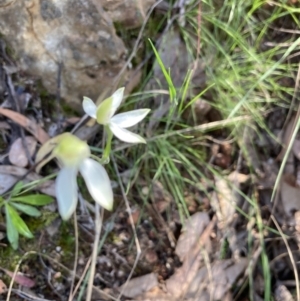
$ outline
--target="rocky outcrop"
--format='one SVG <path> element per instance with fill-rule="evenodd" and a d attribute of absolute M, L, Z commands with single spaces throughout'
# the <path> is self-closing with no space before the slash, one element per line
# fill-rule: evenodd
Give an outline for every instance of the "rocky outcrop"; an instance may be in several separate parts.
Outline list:
<path fill-rule="evenodd" d="M 13 51 L 20 68 L 31 75 L 41 79 L 46 89 L 51 93 L 56 93 L 58 72 L 61 65 L 61 96 L 71 104 L 80 104 L 83 94 L 94 99 L 105 89 L 112 86 L 114 79 L 124 64 L 126 51 L 123 41 L 116 35 L 113 21 L 129 22 L 130 26 L 137 26 L 137 20 L 141 20 L 147 9 L 155 0 L 140 1 L 78 0 L 0 0 L 0 32 L 9 46 Z M 122 18 L 122 11 L 126 15 L 126 8 L 131 9 L 133 16 L 141 16 L 132 21 L 128 21 L 128 14 Z M 142 7 L 133 4 L 142 3 Z"/>
<path fill-rule="evenodd" d="M 121 24 L 126 28 L 135 28 L 140 26 L 144 20 L 148 9 L 155 3 L 155 0 L 100 0 L 101 4 L 113 21 L 113 22 L 117 22 Z"/>

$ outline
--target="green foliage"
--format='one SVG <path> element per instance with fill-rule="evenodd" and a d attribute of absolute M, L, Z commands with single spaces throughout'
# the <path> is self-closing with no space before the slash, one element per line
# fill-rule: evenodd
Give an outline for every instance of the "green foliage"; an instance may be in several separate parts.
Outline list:
<path fill-rule="evenodd" d="M 176 106 L 177 104 L 176 93 L 176 89 L 174 85 L 171 77 L 169 73 L 166 69 L 162 60 L 158 52 L 153 44 L 149 38 L 149 41 L 151 45 L 156 58 L 159 65 L 161 69 L 168 84 L 170 97 L 171 103 L 175 103 Z"/>
<path fill-rule="evenodd" d="M 26 195 L 22 195 L 23 182 L 18 182 L 14 187 L 11 192 L 11 197 L 6 199 L 2 197 L 0 199 L 0 206 L 4 206 L 5 210 L 7 233 L 7 237 L 13 249 L 18 249 L 19 234 L 27 238 L 33 238 L 33 234 L 31 232 L 23 219 L 21 218 L 20 213 L 22 213 L 32 217 L 39 217 L 41 214 L 41 212 L 33 206 L 43 206 L 51 203 L 53 200 L 50 196 L 39 194 Z"/>
<path fill-rule="evenodd" d="M 17 197 L 13 197 L 12 196 L 11 201 L 23 203 L 36 206 L 43 206 L 51 203 L 52 202 L 52 198 L 46 195 L 36 194 L 34 195 L 23 196 Z"/>

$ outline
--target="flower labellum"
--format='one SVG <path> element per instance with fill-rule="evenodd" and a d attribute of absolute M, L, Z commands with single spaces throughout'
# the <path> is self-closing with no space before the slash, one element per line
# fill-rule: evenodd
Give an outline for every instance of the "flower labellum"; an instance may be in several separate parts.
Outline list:
<path fill-rule="evenodd" d="M 86 142 L 69 133 L 64 133 L 49 140 L 39 150 L 36 161 L 38 162 L 46 155 L 52 152 L 48 158 L 39 163 L 37 170 L 40 170 L 40 168 L 53 158 L 57 158 L 62 165 L 63 166 L 59 172 L 56 181 L 56 194 L 59 212 L 63 220 L 68 220 L 76 209 L 78 198 L 77 176 L 78 170 L 84 178 L 87 187 L 91 195 L 96 202 L 107 210 L 111 210 L 113 205 L 113 194 L 109 178 L 103 166 L 96 161 L 90 158 L 90 149 Z"/>
<path fill-rule="evenodd" d="M 107 126 L 116 137 L 125 142 L 130 143 L 146 143 L 145 139 L 138 135 L 127 130 L 127 128 L 135 125 L 145 118 L 150 111 L 150 109 L 142 109 L 134 110 L 119 114 L 115 115 L 116 110 L 118 109 L 121 104 L 124 92 L 124 88 L 120 88 L 111 96 L 105 100 L 97 107 L 93 101 L 90 98 L 84 97 L 83 104 L 83 108 L 86 114 L 95 119 L 96 119 L 99 124 Z"/>

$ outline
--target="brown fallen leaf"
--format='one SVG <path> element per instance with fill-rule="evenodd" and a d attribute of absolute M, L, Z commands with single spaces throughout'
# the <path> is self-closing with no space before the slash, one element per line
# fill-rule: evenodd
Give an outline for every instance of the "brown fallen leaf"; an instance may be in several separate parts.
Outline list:
<path fill-rule="evenodd" d="M 276 301 L 293 301 L 295 300 L 290 292 L 287 288 L 286 286 L 282 285 L 278 285 L 275 290 L 275 296 L 274 296 Z"/>
<path fill-rule="evenodd" d="M 131 279 L 127 284 L 122 285 L 119 289 L 120 292 L 125 296 L 129 298 L 134 298 L 150 290 L 158 285 L 157 275 L 153 273 L 149 274 Z"/>
<path fill-rule="evenodd" d="M 23 145 L 22 138 L 18 138 L 13 143 L 9 152 L 9 159 L 12 164 L 21 167 L 26 167 L 28 164 L 28 159 L 26 151 Z M 24 142 L 27 146 L 28 151 L 30 156 L 32 157 L 34 153 L 36 148 L 37 142 L 35 138 L 31 136 L 26 136 L 24 140 Z"/>
<path fill-rule="evenodd" d="M 237 183 L 236 182 L 239 184 L 246 184 L 250 179 L 250 175 L 243 174 L 236 171 L 234 171 L 228 175 L 228 179 L 233 183 Z"/>
<path fill-rule="evenodd" d="M 3 279 L 0 279 L 0 295 L 6 293 L 7 292 L 7 288 L 6 284 L 1 280 Z"/>
<path fill-rule="evenodd" d="M 243 139 L 239 140 L 238 142 L 240 146 L 240 148 L 244 150 L 245 152 L 245 157 L 248 163 L 248 165 L 252 167 L 253 171 L 255 171 L 256 175 L 262 178 L 264 177 L 264 173 L 262 167 L 261 161 L 257 152 L 257 149 L 254 144 L 253 141 L 255 141 L 256 135 L 255 126 L 254 124 L 250 125 L 250 124 L 246 126 L 244 130 Z"/>
<path fill-rule="evenodd" d="M 281 179 L 280 191 L 281 199 L 284 211 L 286 215 L 286 216 L 290 217 L 292 216 L 294 211 L 299 211 L 300 209 L 300 204 L 299 200 L 300 192 L 300 188 L 296 184 L 296 179 L 294 175 L 290 174 L 284 174 Z"/>
<path fill-rule="evenodd" d="M 213 194 L 211 201 L 211 205 L 215 211 L 219 221 L 218 225 L 220 229 L 226 229 L 234 219 L 234 215 L 238 201 L 239 196 L 235 188 L 238 189 L 239 187 L 239 182 L 233 181 L 230 186 L 231 181 L 227 181 L 224 177 L 220 177 L 216 176 L 215 181 L 216 190 Z"/>
<path fill-rule="evenodd" d="M 268 189 L 273 189 L 274 185 L 275 185 L 276 181 L 279 171 L 278 165 L 276 161 L 271 159 L 268 160 L 262 163 L 262 164 L 264 172 L 264 177 L 259 178 L 259 180 L 257 184 L 258 189 L 263 189 L 261 190 Z"/>
<path fill-rule="evenodd" d="M 156 286 L 147 293 L 135 297 L 135 300 L 152 301 L 177 301 L 181 300 L 192 301 L 212 301 L 223 300 L 229 301 L 233 300 L 230 289 L 237 280 L 240 275 L 244 272 L 248 265 L 248 259 L 242 258 L 236 261 L 230 259 L 217 261 L 208 265 L 204 264 L 203 252 L 205 246 L 209 240 L 211 233 L 215 226 L 216 218 L 214 217 L 213 219 L 205 229 L 198 240 L 189 251 L 189 254 L 185 256 L 185 259 L 182 266 L 178 268 L 174 275 L 167 279 L 165 289 Z"/>
<path fill-rule="evenodd" d="M 294 144 L 293 142 L 292 150 L 295 157 L 299 160 L 300 160 L 300 139 L 295 139 Z"/>
<path fill-rule="evenodd" d="M 299 249 L 300 247 L 300 211 L 296 211 L 294 214 L 295 226 L 295 239 L 297 243 Z"/>
<path fill-rule="evenodd" d="M 8 123 L 4 121 L 0 121 L 0 128 L 1 130 L 10 129 L 11 128 L 9 124 Z"/>
<path fill-rule="evenodd" d="M 80 121 L 80 118 L 78 117 L 69 117 L 71 118 L 67 118 L 63 124 L 64 128 L 65 127 L 69 125 L 73 125 Z"/>
<path fill-rule="evenodd" d="M 15 166 L 7 165 L 0 165 L 0 175 L 5 175 L 5 177 L 4 178 L 9 176 L 14 177 L 15 177 L 14 182 L 15 183 L 21 178 L 25 175 L 27 175 L 26 176 L 25 180 L 32 181 L 42 180 L 44 178 L 43 177 L 33 172 L 28 173 L 28 170 L 24 168 Z M 36 187 L 35 189 L 54 197 L 56 196 L 55 189 L 55 182 L 52 180 L 48 180 L 44 182 L 43 182 L 37 186 Z M 0 185 L 1 188 L 1 184 L 3 185 L 2 181 Z"/>
<path fill-rule="evenodd" d="M 14 279 L 15 282 L 23 286 L 29 288 L 33 288 L 31 287 L 35 286 L 35 281 L 27 277 L 21 273 L 18 273 L 14 276 L 14 273 L 15 272 L 12 272 L 3 268 L 0 268 L 5 273 L 12 278 L 14 277 Z"/>
<path fill-rule="evenodd" d="M 200 236 L 209 223 L 210 219 L 207 213 L 203 212 L 198 212 L 193 215 L 190 218 L 186 223 L 179 238 L 175 249 L 175 253 L 177 254 L 181 261 L 184 261 L 185 257 L 189 253 L 191 249 L 199 239 Z"/>
<path fill-rule="evenodd" d="M 131 216 L 132 217 L 128 216 L 127 220 L 127 224 L 129 225 L 131 224 L 131 218 L 134 224 L 136 225 L 138 222 L 140 218 L 141 214 L 140 210 L 137 208 L 132 208 Z"/>
<path fill-rule="evenodd" d="M 152 190 L 150 194 L 150 197 L 152 201 L 152 203 L 154 207 L 159 213 L 163 213 L 170 205 L 174 200 L 172 196 L 164 187 L 161 182 L 157 181 L 154 181 L 153 183 Z"/>
<path fill-rule="evenodd" d="M 212 263 L 210 267 L 204 266 L 199 270 L 196 276 L 191 284 L 187 293 L 186 297 L 192 300 L 201 300 L 205 301 L 212 300 L 212 301 L 223 300 L 224 296 L 229 290 L 236 281 L 239 276 L 244 272 L 248 264 L 248 259 L 242 257 L 239 261 L 235 262 L 231 259 L 218 261 Z"/>
<path fill-rule="evenodd" d="M 184 261 L 182 265 L 170 278 L 166 280 L 166 284 L 167 292 L 172 295 L 174 299 L 179 298 L 185 297 L 186 293 L 189 289 L 189 287 L 192 282 L 197 274 L 200 267 L 203 261 L 203 252 L 205 252 L 205 246 L 210 243 L 210 236 L 215 225 L 216 219 L 215 216 L 212 221 L 206 227 L 199 238 L 186 255 Z"/>
<path fill-rule="evenodd" d="M 17 112 L 7 109 L 1 108 L 0 106 L 0 114 L 1 114 L 12 120 L 24 128 L 30 133 L 42 144 L 49 140 L 49 135 L 43 130 L 41 126 L 40 126 L 34 121 Z"/>
<path fill-rule="evenodd" d="M 3 173 L 0 172 L 0 195 L 1 195 L 11 188 L 13 185 L 17 183 L 18 179 L 18 178 L 14 176 L 9 174 Z"/>
<path fill-rule="evenodd" d="M 295 115 L 291 117 L 285 127 L 280 134 L 283 146 L 281 151 L 277 157 L 278 162 L 279 161 L 282 161 L 286 153 L 287 147 L 288 146 L 294 130 L 296 122 L 296 115 Z M 291 156 L 291 153 L 290 154 Z"/>

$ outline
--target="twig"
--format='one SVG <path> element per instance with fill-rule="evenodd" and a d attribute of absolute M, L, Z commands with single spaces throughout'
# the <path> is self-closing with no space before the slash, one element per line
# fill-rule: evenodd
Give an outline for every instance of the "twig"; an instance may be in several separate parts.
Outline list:
<path fill-rule="evenodd" d="M 204 132 L 215 129 L 224 127 L 242 121 L 248 121 L 254 118 L 250 117 L 252 116 L 245 115 L 247 116 L 232 117 L 234 118 L 211 122 L 204 124 L 199 125 L 178 130 L 172 131 L 146 139 L 147 143 L 161 139 L 164 139 L 177 135 L 185 134 L 194 131 L 199 131 Z M 132 145 L 129 144 L 125 144 L 112 150 L 113 153 L 119 151 L 126 149 Z"/>
<path fill-rule="evenodd" d="M 72 301 L 74 298 L 74 297 L 76 294 L 88 270 L 91 262 L 92 257 L 91 256 L 86 264 L 85 268 L 75 288 L 70 297 Z"/>
<path fill-rule="evenodd" d="M 99 212 L 100 208 L 100 206 L 96 201 L 95 204 L 95 236 L 93 248 L 93 252 L 92 256 L 90 273 L 87 291 L 86 301 L 90 301 L 92 297 L 93 287 L 94 278 L 97 259 L 98 253 L 98 246 L 100 239 L 101 230 L 102 226 L 103 214 L 104 211 L 102 207 L 101 210 L 101 217 Z"/>
<path fill-rule="evenodd" d="M 16 100 L 16 95 L 15 91 L 14 86 L 12 83 L 12 81 L 10 76 L 6 71 L 6 82 L 9 94 L 10 99 L 13 101 L 13 105 L 16 112 L 21 113 L 19 104 L 17 98 Z M 22 145 L 24 149 L 29 162 L 31 166 L 34 165 L 33 161 L 30 154 L 28 147 L 26 143 L 24 130 L 20 125 L 19 127 L 22 143 Z"/>
<path fill-rule="evenodd" d="M 24 299 L 26 299 L 32 301 L 53 301 L 55 300 L 51 300 L 37 297 L 30 294 L 26 292 L 16 289 L 12 289 L 12 292 L 19 296 L 20 297 Z"/>
<path fill-rule="evenodd" d="M 272 214 L 271 217 L 282 238 L 285 245 L 290 258 L 291 264 L 292 264 L 295 278 L 296 284 L 297 301 L 300 301 L 300 292 L 299 281 L 299 277 L 296 263 L 290 247 L 284 233 L 283 232 L 274 216 Z"/>
<path fill-rule="evenodd" d="M 75 251 L 74 262 L 73 271 L 72 280 L 71 284 L 69 297 L 68 301 L 72 301 L 73 299 L 72 291 L 73 291 L 75 279 L 76 272 L 77 268 L 78 256 L 78 229 L 77 218 L 76 211 L 73 215 L 74 219 L 74 223 L 75 239 Z"/>
<path fill-rule="evenodd" d="M 132 268 L 127 279 L 125 283 L 122 287 L 121 291 L 117 299 L 119 301 L 128 283 L 131 278 L 139 260 L 141 254 L 141 250 L 139 242 L 134 224 L 133 218 L 131 213 L 131 209 L 125 192 L 124 188 L 119 171 L 118 170 L 116 162 L 114 157 L 113 154 L 111 156 L 114 168 L 117 175 L 118 180 L 121 190 L 123 198 L 125 202 L 126 208 L 128 212 L 129 216 L 129 218 L 133 233 L 134 233 L 134 237 L 137 250 L 137 255 Z"/>
<path fill-rule="evenodd" d="M 30 252 L 26 252 L 18 262 L 15 268 L 14 273 L 10 282 L 10 284 L 8 290 L 6 301 L 10 301 L 11 291 L 12 293 L 12 287 L 16 276 L 22 262 L 27 256 L 32 255 L 37 255 L 38 253 L 34 251 L 28 251 Z"/>
<path fill-rule="evenodd" d="M 56 65 L 58 65 L 57 75 L 57 79 L 56 96 L 56 108 L 58 119 L 57 121 L 58 125 L 59 132 L 61 132 L 62 124 L 62 111 L 60 103 L 61 97 L 61 79 L 63 67 L 64 66 L 62 62 L 60 62 Z"/>
<path fill-rule="evenodd" d="M 76 291 L 77 291 L 82 281 L 84 281 L 82 288 L 78 296 L 77 301 L 79 301 L 83 298 L 82 297 L 84 290 L 84 288 L 86 285 L 89 275 L 89 273 L 87 272 L 90 266 L 91 258 L 91 256 L 87 264 L 81 277 L 77 277 L 78 279 L 80 278 L 75 290 Z M 106 239 L 108 234 L 114 229 L 112 228 L 114 227 L 110 226 L 105 229 L 106 231 L 104 232 L 98 247 L 98 253 L 97 251 L 98 255 Z M 93 289 L 98 292 L 97 293 L 108 297 L 112 300 L 116 300 L 115 298 L 104 291 L 102 291 L 98 288 L 94 286 Z M 113 219 L 115 218 L 115 213 L 112 215 L 114 216 Z M 75 293 L 74 291 L 73 295 L 75 295 Z"/>

